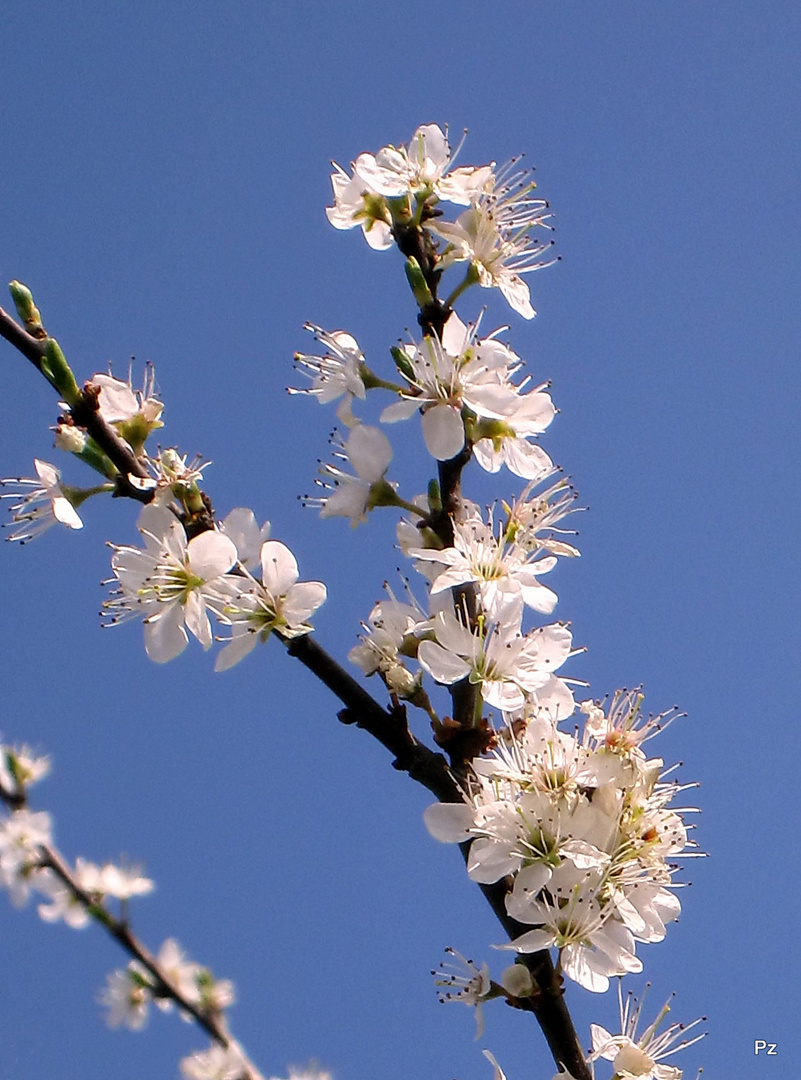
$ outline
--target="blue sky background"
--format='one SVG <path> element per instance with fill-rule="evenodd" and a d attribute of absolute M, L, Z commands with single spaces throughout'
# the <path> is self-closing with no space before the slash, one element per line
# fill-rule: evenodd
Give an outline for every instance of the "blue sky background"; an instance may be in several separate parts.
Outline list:
<path fill-rule="evenodd" d="M 799 508 L 799 271 L 801 184 L 798 51 L 801 14 L 794 2 L 418 2 L 401 4 L 141 2 L 5 5 L 0 36 L 0 278 L 25 280 L 79 376 L 152 359 L 166 407 L 164 442 L 214 460 L 205 480 L 218 512 L 249 504 L 297 554 L 304 577 L 326 580 L 331 598 L 316 620 L 320 641 L 341 659 L 397 562 L 390 513 L 355 531 L 300 508 L 335 418 L 309 400 L 286 398 L 293 351 L 310 346 L 304 320 L 354 333 L 375 369 L 414 317 L 399 258 L 327 225 L 330 163 L 409 138 L 420 122 L 470 128 L 461 163 L 500 161 L 524 150 L 554 211 L 561 264 L 530 279 L 538 319 L 526 324 L 488 291 L 465 298 L 466 318 L 488 303 L 485 327 L 511 323 L 510 342 L 562 409 L 542 444 L 570 473 L 589 511 L 579 522 L 582 558 L 556 570 L 557 611 L 589 651 L 570 665 L 596 696 L 642 682 L 654 712 L 677 703 L 690 714 L 663 736 L 659 752 L 701 783 L 698 840 L 712 857 L 688 865 L 683 915 L 662 944 L 641 947 L 654 1008 L 675 988 L 677 1020 L 707 1014 L 710 1037 L 685 1055 L 686 1076 L 786 1077 L 798 1030 Z M 489 1080 L 480 1046 L 492 1048 L 511 1080 L 549 1080 L 554 1070 L 531 1018 L 491 1005 L 479 1044 L 467 1010 L 437 1005 L 428 972 L 448 944 L 501 970 L 496 926 L 454 851 L 433 842 L 421 822 L 427 794 L 396 773 L 369 736 L 336 723 L 336 704 L 272 643 L 223 676 L 197 646 L 163 669 L 146 660 L 137 624 L 100 632 L 98 617 L 110 541 L 134 541 L 135 507 L 112 501 L 87 505 L 83 533 L 54 530 L 31 546 L 0 548 L 2 735 L 52 753 L 55 773 L 35 792 L 35 806 L 55 813 L 58 842 L 69 857 L 143 859 L 159 890 L 135 906 L 134 925 L 154 948 L 168 935 L 239 988 L 231 1024 L 267 1076 L 315 1056 L 341 1080 Z M 94 997 L 121 957 L 99 931 L 72 932 L 0 900 L 0 1077 L 12 1080 L 116 1080 L 177 1075 L 177 1059 L 205 1041 L 173 1017 L 154 1016 L 145 1034 L 107 1031 Z M 0 475 L 30 475 L 34 455 L 54 460 L 47 429 L 57 414 L 50 388 L 3 342 Z M 617 1003 L 569 986 L 568 995 L 584 1043 L 591 1020 L 613 1026 Z M 429 468 L 416 427 L 401 430 L 407 492 L 423 490 Z M 514 493 L 513 476 L 472 488 L 480 499 Z M 754 1057 L 754 1039 L 778 1043 L 778 1058 Z M 84 479 L 62 460 L 67 481 Z"/>

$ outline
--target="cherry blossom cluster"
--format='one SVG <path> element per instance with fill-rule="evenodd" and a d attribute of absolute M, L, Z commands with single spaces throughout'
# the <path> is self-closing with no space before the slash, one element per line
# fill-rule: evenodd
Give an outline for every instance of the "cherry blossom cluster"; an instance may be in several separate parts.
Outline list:
<path fill-rule="evenodd" d="M 184 651 L 190 633 L 208 650 L 213 642 L 210 614 L 231 631 L 214 665 L 218 671 L 230 668 L 273 632 L 287 638 L 310 632 L 309 618 L 326 598 L 326 588 L 321 582 L 299 582 L 298 564 L 287 546 L 269 538 L 269 522 L 259 527 L 252 510 L 237 507 L 214 529 L 204 530 L 190 539 L 181 521 L 169 507 L 155 502 L 143 507 L 137 524 L 145 546 L 113 545 L 112 565 L 117 588 L 104 605 L 111 626 L 136 616 L 143 619 L 147 656 L 159 663 L 171 660 Z"/>
<path fill-rule="evenodd" d="M 493 164 L 452 168 L 453 156 L 446 135 L 435 123 L 419 127 L 406 147 L 385 146 L 377 154 L 361 153 L 353 164 L 350 175 L 338 165 L 331 179 L 336 204 L 327 210 L 329 221 L 340 230 L 360 226 L 369 245 L 378 250 L 391 247 L 406 230 L 420 228 L 444 244 L 439 270 L 466 263 L 466 276 L 458 291 L 472 283 L 498 288 L 513 309 L 526 318 L 534 317 L 528 286 L 520 275 L 551 264 L 546 256 L 550 245 L 532 237 L 529 230 L 547 226 L 548 203 L 532 196 L 535 186 L 526 170 L 519 170 L 515 161 L 499 169 Z M 442 219 L 441 201 L 464 207 L 453 222 Z"/>
<path fill-rule="evenodd" d="M 590 991 L 606 991 L 610 978 L 643 969 L 636 953 L 636 943 L 662 941 L 666 923 L 678 917 L 681 903 L 671 889 L 675 867 L 671 861 L 687 847 L 687 828 L 680 814 L 668 805 L 682 787 L 662 778 L 663 760 L 646 757 L 641 744 L 672 716 L 643 719 L 638 692 L 616 694 L 607 710 L 594 702 L 584 702 L 585 721 L 581 735 L 560 731 L 551 717 L 541 712 L 522 723 L 511 713 L 495 749 L 475 762 L 463 805 L 436 803 L 426 811 L 425 821 L 433 837 L 445 842 L 471 842 L 467 870 L 471 879 L 485 884 L 507 878 L 513 883 L 506 897 L 507 912 L 520 923 L 534 927 L 503 947 L 526 953 L 557 947 L 563 973 Z"/>
<path fill-rule="evenodd" d="M 592 992 L 607 991 L 611 979 L 643 970 L 636 944 L 660 941 L 679 912 L 675 859 L 692 847 L 682 813 L 671 806 L 683 786 L 670 779 L 661 758 L 648 758 L 642 745 L 677 714 L 644 717 L 640 692 L 618 691 L 609 702 L 583 701 L 583 725 L 564 730 L 576 707 L 570 680 L 560 670 L 574 652 L 571 630 L 562 622 L 525 629 L 524 619 L 552 614 L 558 599 L 544 579 L 560 558 L 579 555 L 559 524 L 575 508 L 573 491 L 536 440 L 556 415 L 546 383 L 531 384 L 518 357 L 496 332 L 482 338 L 479 321 L 466 325 L 451 307 L 471 284 L 497 288 L 513 308 L 527 318 L 535 314 L 521 273 L 545 265 L 533 228 L 546 224 L 547 204 L 532 197 L 533 184 L 512 166 L 454 167 L 446 135 L 434 124 L 419 128 L 408 145 L 358 156 L 349 175 L 339 167 L 332 178 L 335 200 L 327 215 L 338 229 L 360 225 L 371 248 L 400 248 L 425 335 L 390 350 L 396 371 L 389 377 L 369 366 L 352 333 L 308 325 L 323 348 L 322 354 L 297 353 L 296 366 L 311 382 L 291 392 L 311 394 L 322 404 L 338 401 L 337 417 L 349 432 L 335 443 L 333 463 L 322 466 L 317 497 L 306 499 L 326 517 L 344 516 L 357 526 L 379 507 L 397 507 L 407 514 L 398 526 L 398 545 L 424 580 L 427 602 L 391 595 L 374 606 L 349 657 L 366 676 L 379 675 L 395 701 L 405 701 L 427 712 L 439 744 L 451 752 L 454 732 L 470 725 L 490 732 L 466 761 L 453 762 L 464 801 L 436 803 L 424 817 L 437 840 L 465 845 L 469 878 L 483 885 L 504 884 L 506 913 L 520 931 L 503 947 L 522 956 L 556 949 L 557 970 Z M 439 471 L 426 496 L 403 496 L 389 474 L 394 455 L 388 437 L 359 418 L 369 390 L 397 396 L 379 415 L 387 425 L 419 415 L 424 443 Z M 677 1080 L 682 1071 L 659 1063 L 676 1031 L 656 1038 L 654 1024 L 638 1042 L 634 1035 L 639 1009 L 632 1024 L 622 1016 L 620 1037 L 595 1026 L 589 1059 L 612 1059 L 616 1076 Z M 515 963 L 495 983 L 487 971 L 452 953 L 462 964 L 435 972 L 441 1000 L 459 1000 L 476 1007 L 481 1031 L 481 1003 L 500 996 L 513 1003 L 539 994 L 525 963 Z M 443 485 L 472 461 L 493 474 L 504 467 L 528 483 L 519 497 L 484 511 L 453 487 L 445 510 Z M 467 263 L 465 278 L 444 302 L 436 299 L 441 275 L 457 263 Z M 433 705 L 431 681 L 452 690 L 452 718 Z M 467 684 L 475 690 L 465 717 L 455 692 Z M 468 207 L 452 223 L 443 219 L 442 202 Z"/>

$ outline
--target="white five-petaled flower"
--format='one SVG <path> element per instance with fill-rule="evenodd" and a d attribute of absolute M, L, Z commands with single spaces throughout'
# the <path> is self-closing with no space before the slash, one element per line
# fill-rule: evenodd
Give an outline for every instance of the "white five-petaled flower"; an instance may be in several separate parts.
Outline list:
<path fill-rule="evenodd" d="M 482 287 L 497 287 L 514 310 L 529 320 L 535 315 L 530 299 L 529 288 L 520 275 L 552 264 L 554 260 L 542 258 L 550 246 L 529 236 L 529 229 L 546 225 L 548 205 L 545 200 L 531 198 L 535 186 L 526 171 L 512 172 L 516 162 L 511 162 L 508 167 L 499 171 L 455 222 L 439 222 L 431 227 L 448 242 L 441 264 L 444 268 L 455 262 L 466 260 L 470 262 Z"/>
<path fill-rule="evenodd" d="M 491 522 L 487 525 L 478 518 L 454 524 L 454 546 L 439 550 L 416 548 L 408 552 L 411 557 L 437 564 L 439 572 L 431 586 L 431 595 L 469 583 L 476 583 L 484 614 L 493 622 L 516 622 L 522 616 L 523 604 L 545 615 L 553 611 L 557 601 L 557 595 L 538 580 L 539 576 L 551 570 L 556 564 L 556 556 L 537 557 L 537 552 L 525 549 L 513 542 L 507 544 L 504 531 L 494 536 Z"/>
<path fill-rule="evenodd" d="M 87 385 L 98 393 L 98 406 L 101 417 L 116 428 L 120 434 L 138 453 L 151 432 L 163 426 L 160 419 L 164 406 L 154 393 L 155 377 L 152 365 L 147 364 L 142 389 L 134 391 L 130 373 L 127 381 L 121 380 L 109 374 L 95 374 Z"/>
<path fill-rule="evenodd" d="M 10 508 L 12 519 L 8 525 L 14 529 L 7 539 L 24 542 L 39 536 L 57 522 L 75 530 L 83 528 L 83 524 L 68 494 L 71 489 L 61 486 L 59 470 L 52 465 L 36 458 L 34 462 L 37 479 L 21 478 L 7 478 L 0 481 L 0 486 L 13 485 L 17 490 L 0 495 L 0 499 L 18 499 Z"/>
<path fill-rule="evenodd" d="M 449 613 L 438 612 L 433 621 L 436 641 L 422 641 L 417 654 L 420 663 L 437 682 L 450 685 L 466 677 L 473 683 L 480 684 L 482 695 L 487 704 L 508 711 L 522 708 L 528 697 L 536 700 L 538 690 L 552 691 L 553 674 L 571 654 L 572 635 L 565 625 L 557 624 L 538 628 L 521 637 L 513 626 L 494 625 L 485 633 L 474 633 Z"/>
<path fill-rule="evenodd" d="M 66 925 L 77 930 L 90 924 L 90 916 L 87 907 L 70 886 L 50 870 L 44 870 L 37 876 L 36 889 L 47 898 L 47 902 L 40 902 L 37 908 L 39 915 L 44 921 L 53 923 L 63 920 Z"/>
<path fill-rule="evenodd" d="M 152 999 L 152 985 L 150 978 L 138 964 L 133 962 L 124 970 L 117 970 L 107 976 L 107 985 L 98 996 L 98 1002 L 108 1008 L 107 1023 L 112 1028 L 123 1026 L 135 1031 L 141 1030 L 147 1022 L 149 1005 Z"/>
<path fill-rule="evenodd" d="M 146 462 L 153 476 L 141 478 L 129 473 L 128 480 L 132 486 L 142 491 L 154 492 L 151 505 L 167 505 L 175 495 L 196 488 L 202 479 L 203 471 L 210 463 L 197 456 L 189 462 L 187 455 L 182 455 L 174 448 L 163 449 L 156 457 L 146 456 Z"/>
<path fill-rule="evenodd" d="M 476 341 L 477 325 L 467 326 L 452 313 L 443 330 L 441 341 L 435 336 L 425 336 L 421 343 L 407 345 L 402 348 L 403 360 L 398 367 L 411 388 L 401 395 L 401 400 L 385 408 L 381 416 L 382 422 L 389 423 L 408 418 L 419 409 L 422 416 L 422 427 L 427 449 L 437 460 L 447 460 L 457 455 L 464 446 L 465 433 L 462 411 L 465 407 L 478 417 L 501 421 L 503 430 L 508 435 L 525 437 L 543 432 L 553 418 L 555 411 L 549 395 L 543 392 L 543 386 L 521 396 L 522 385 L 513 384 L 510 377 L 520 368 L 520 360 L 511 350 L 493 337 Z M 537 476 L 543 471 L 539 463 Z"/>
<path fill-rule="evenodd" d="M 335 448 L 334 456 L 351 464 L 356 472 L 355 476 L 345 472 L 336 464 L 324 464 L 320 470 L 323 480 L 316 480 L 317 485 L 331 491 L 331 495 L 305 498 L 305 505 L 320 507 L 320 517 L 342 516 L 350 518 L 353 527 L 366 521 L 368 512 L 378 504 L 375 500 L 385 496 L 392 490 L 389 484 L 384 478 L 393 456 L 391 445 L 385 435 L 378 428 L 360 424 L 351 430 L 347 442 Z"/>
<path fill-rule="evenodd" d="M 366 634 L 360 635 L 361 643 L 350 650 L 347 659 L 359 666 L 366 677 L 378 672 L 389 690 L 402 698 L 410 699 L 419 688 L 423 673 L 413 675 L 407 668 L 403 658 L 405 647 L 416 652 L 416 635 L 428 628 L 429 623 L 424 613 L 415 606 L 396 601 L 390 592 L 390 599 L 375 604 L 368 618 L 368 624 L 362 623 Z"/>
<path fill-rule="evenodd" d="M 439 987 L 438 998 L 440 1002 L 458 1002 L 476 1008 L 476 1039 L 480 1038 L 484 1029 L 482 1003 L 490 993 L 492 989 L 488 966 L 485 962 L 479 967 L 452 948 L 446 948 L 446 952 L 455 962 L 440 963 L 439 967 L 431 972 L 435 986 Z"/>
<path fill-rule="evenodd" d="M 313 324 L 307 322 L 306 329 L 310 330 L 326 349 L 323 356 L 295 353 L 295 365 L 312 379 L 312 385 L 308 388 L 288 388 L 291 394 L 311 394 L 323 405 L 343 397 L 337 411 L 337 417 L 350 429 L 358 423 L 352 412 L 352 402 L 354 398 L 365 399 L 366 391 L 361 372 L 364 362 L 364 358 L 355 339 L 349 334 L 340 330 L 328 332 Z"/>
<path fill-rule="evenodd" d="M 602 873 L 580 868 L 565 860 L 554 872 L 547 889 L 537 900 L 512 893 L 507 895 L 507 912 L 518 921 L 535 924 L 537 928 L 521 935 L 510 943 L 498 947 L 528 953 L 555 947 L 560 950 L 560 964 L 565 974 L 589 991 L 606 992 L 610 977 L 642 970 L 642 962 L 636 957 L 634 939 L 629 930 L 614 918 L 610 906 L 602 903 Z"/>
<path fill-rule="evenodd" d="M 35 812 L 22 808 L 15 811 L 6 819 L 0 819 L 0 884 L 8 889 L 10 897 L 15 906 L 22 907 L 27 901 L 31 887 L 38 887 L 38 878 L 41 873 L 41 846 L 51 843 L 51 817 L 45 812 Z"/>
<path fill-rule="evenodd" d="M 189 541 L 181 524 L 167 507 L 152 505 L 144 506 L 137 525 L 145 541 L 144 549 L 123 545 L 113 545 L 112 568 L 119 583 L 119 592 L 104 604 L 111 617 L 111 625 L 138 614 L 144 618 L 145 646 L 149 657 L 159 663 L 171 660 L 182 652 L 188 641 L 187 629 L 199 640 L 205 649 L 210 648 L 213 640 L 208 614 L 210 610 L 219 617 L 227 597 L 225 577 L 237 561 L 237 551 L 232 539 L 217 531 L 205 531 Z"/>
<path fill-rule="evenodd" d="M 442 199 L 466 206 L 482 191 L 492 188 L 492 166 L 468 166 L 450 170 L 451 152 L 446 135 L 435 123 L 419 127 L 406 147 L 385 146 L 376 154 L 362 153 L 353 164 L 351 177 L 337 164 L 331 177 L 335 206 L 326 208 L 328 219 L 337 229 L 348 229 L 361 225 L 367 242 L 375 249 L 386 249 L 392 245 L 393 210 L 409 219 L 417 208 L 411 204 Z"/>
<path fill-rule="evenodd" d="M 232 636 L 217 658 L 215 670 L 225 670 L 237 663 L 253 649 L 259 640 L 265 641 L 274 630 L 285 638 L 307 634 L 312 628 L 306 621 L 326 599 L 326 586 L 320 582 L 298 582 L 299 570 L 294 556 L 285 544 L 269 539 L 261 545 L 261 581 L 247 573 L 240 577 L 231 575 L 227 582 L 233 594 L 224 609 L 224 616 L 232 627 Z"/>
<path fill-rule="evenodd" d="M 22 746 L 0 745 L 0 785 L 8 794 L 23 794 L 28 786 L 45 776 L 50 771 L 50 760 L 48 756 L 37 755 L 27 744 Z"/>
<path fill-rule="evenodd" d="M 226 1048 L 214 1043 L 207 1051 L 200 1051 L 182 1059 L 180 1063 L 181 1075 L 187 1080 L 242 1080 L 246 1073 L 246 1060 L 236 1042 L 231 1042 Z"/>

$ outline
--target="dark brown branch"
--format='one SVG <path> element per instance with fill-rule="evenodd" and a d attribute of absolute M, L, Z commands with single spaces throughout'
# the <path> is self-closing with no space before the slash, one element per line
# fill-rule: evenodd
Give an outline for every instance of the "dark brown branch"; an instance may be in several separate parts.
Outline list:
<path fill-rule="evenodd" d="M 76 425 L 84 429 L 106 455 L 118 471 L 116 494 L 146 503 L 152 500 L 153 491 L 142 491 L 130 483 L 129 476 L 145 479 L 149 477 L 146 467 L 135 455 L 129 446 L 103 418 L 99 412 L 97 395 L 85 389 L 81 394 L 81 401 L 69 411 Z M 43 374 L 42 365 L 47 339 L 38 339 L 27 333 L 4 309 L 0 308 L 0 335 L 11 344 Z"/>
<path fill-rule="evenodd" d="M 34 337 L 26 332 L 4 309 L 0 308 L 0 335 L 8 341 L 41 372 L 41 362 L 45 352 L 45 341 Z"/>

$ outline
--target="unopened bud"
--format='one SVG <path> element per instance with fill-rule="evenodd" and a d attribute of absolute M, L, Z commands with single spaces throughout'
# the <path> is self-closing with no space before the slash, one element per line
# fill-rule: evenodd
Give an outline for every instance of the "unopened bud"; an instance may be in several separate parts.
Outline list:
<path fill-rule="evenodd" d="M 84 450 L 87 438 L 84 432 L 80 429 L 71 424 L 58 424 L 55 429 L 55 445 L 57 448 L 70 453 L 79 454 Z"/>
<path fill-rule="evenodd" d="M 42 325 L 40 312 L 34 303 L 31 291 L 21 282 L 14 280 L 8 286 L 19 317 L 23 322 L 28 333 L 37 338 L 43 338 L 47 335 Z"/>
<path fill-rule="evenodd" d="M 522 964 L 516 963 L 505 969 L 501 976 L 501 985 L 512 997 L 521 998 L 529 997 L 534 989 L 532 977 L 528 969 Z"/>
<path fill-rule="evenodd" d="M 405 265 L 406 275 L 414 295 L 416 301 L 421 309 L 425 309 L 434 304 L 434 298 L 431 292 L 428 284 L 417 261 L 414 257 L 409 257 Z"/>

